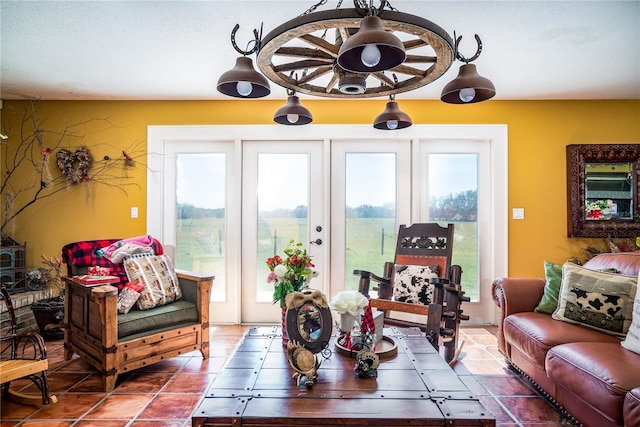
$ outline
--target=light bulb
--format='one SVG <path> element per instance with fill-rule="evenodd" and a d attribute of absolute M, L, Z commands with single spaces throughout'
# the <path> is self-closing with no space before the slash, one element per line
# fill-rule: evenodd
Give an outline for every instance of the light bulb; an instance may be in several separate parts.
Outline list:
<path fill-rule="evenodd" d="M 361 60 L 364 65 L 371 68 L 377 65 L 380 61 L 381 57 L 381 53 L 376 44 L 366 44 L 364 48 L 361 53 Z"/>
<path fill-rule="evenodd" d="M 476 92 L 474 88 L 464 88 L 460 90 L 459 95 L 460 99 L 464 102 L 469 102 L 473 100 L 475 98 Z"/>
<path fill-rule="evenodd" d="M 237 91 L 240 95 L 245 97 L 250 95 L 252 91 L 252 85 L 250 82 L 244 81 L 238 81 L 236 87 Z"/>
<path fill-rule="evenodd" d="M 391 130 L 394 130 L 398 128 L 398 120 L 388 120 L 386 123 L 387 128 Z"/>
<path fill-rule="evenodd" d="M 298 122 L 299 118 L 299 115 L 297 114 L 287 114 L 286 117 L 288 122 L 290 123 L 294 123 Z"/>

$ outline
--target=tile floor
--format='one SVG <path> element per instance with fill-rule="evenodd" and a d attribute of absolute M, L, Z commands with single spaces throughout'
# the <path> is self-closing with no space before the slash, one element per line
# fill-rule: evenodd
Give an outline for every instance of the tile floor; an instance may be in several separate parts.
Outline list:
<path fill-rule="evenodd" d="M 199 405 L 208 386 L 223 367 L 225 360 L 234 350 L 247 327 L 241 326 L 220 326 L 211 328 L 211 358 L 203 361 L 199 352 L 189 353 L 119 377 L 116 387 L 110 394 L 101 391 L 99 380 L 92 368 L 76 356 L 69 362 L 64 362 L 62 340 L 47 341 L 50 370 L 48 378 L 51 392 L 57 396 L 58 403 L 38 408 L 2 400 L 0 411 L 1 417 L 0 426 L 41 427 L 179 427 L 191 425 L 190 414 Z M 567 425 L 561 414 L 546 402 L 528 383 L 507 367 L 497 348 L 495 328 L 467 328 L 461 330 L 461 339 L 465 341 L 462 358 L 454 367 L 460 377 L 494 415 L 500 427 L 534 427 Z"/>

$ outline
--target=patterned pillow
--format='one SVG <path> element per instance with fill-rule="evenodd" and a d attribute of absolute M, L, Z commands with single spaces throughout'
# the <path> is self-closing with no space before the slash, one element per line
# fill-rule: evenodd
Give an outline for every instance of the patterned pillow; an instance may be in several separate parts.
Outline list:
<path fill-rule="evenodd" d="M 562 271 L 562 281 L 558 305 L 552 316 L 555 319 L 577 324 L 612 335 L 624 337 L 628 330 L 632 319 L 633 301 L 637 287 L 637 278 L 633 277 L 591 270 L 569 263 L 564 263 Z"/>
<path fill-rule="evenodd" d="M 429 284 L 429 279 L 439 277 L 439 265 L 430 266 L 404 265 L 396 264 L 394 270 L 394 300 L 403 302 L 428 305 L 433 301 L 433 286 Z"/>
<path fill-rule="evenodd" d="M 636 292 L 633 309 L 633 318 L 630 326 L 626 336 L 624 340 L 621 344 L 626 349 L 634 352 L 640 354 L 640 293 L 637 289 Z"/>
<path fill-rule="evenodd" d="M 144 284 L 144 289 L 140 292 L 141 294 L 136 303 L 140 310 L 144 310 L 171 303 L 180 299 L 182 295 L 177 276 L 174 269 L 170 258 L 165 255 L 154 256 L 130 257 L 124 261 L 125 270 L 130 281 Z"/>

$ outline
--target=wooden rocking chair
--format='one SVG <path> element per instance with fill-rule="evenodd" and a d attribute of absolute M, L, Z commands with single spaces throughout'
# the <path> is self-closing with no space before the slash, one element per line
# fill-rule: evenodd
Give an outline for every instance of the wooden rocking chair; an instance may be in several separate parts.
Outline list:
<path fill-rule="evenodd" d="M 34 332 L 22 334 L 16 334 L 17 326 L 16 318 L 10 296 L 7 290 L 3 286 L 0 291 L 5 302 L 10 322 L 9 331 L 0 338 L 0 382 L 2 389 L 2 397 L 8 399 L 22 403 L 39 406 L 57 402 L 57 398 L 48 392 L 47 379 L 48 361 L 46 357 L 46 349 L 42 336 Z M 41 392 L 41 396 L 25 394 L 10 388 L 11 382 L 20 379 L 27 379 L 32 381 Z"/>
<path fill-rule="evenodd" d="M 435 348 L 442 352 L 444 358 L 450 364 L 455 363 L 459 356 L 463 343 L 458 340 L 460 321 L 469 319 L 460 308 L 461 303 L 470 301 L 461 289 L 460 282 L 462 271 L 460 266 L 451 264 L 454 230 L 453 224 L 443 227 L 436 223 L 421 223 L 408 226 L 402 224 L 399 228 L 394 262 L 386 262 L 381 276 L 362 270 L 354 270 L 354 274 L 360 276 L 359 291 L 370 298 L 371 307 L 384 312 L 384 324 L 390 326 L 419 327 Z M 398 296 L 405 291 L 410 293 L 411 283 L 397 283 L 404 272 L 420 271 L 420 277 L 413 277 L 408 280 L 414 285 L 427 279 L 432 287 L 432 293 L 427 291 L 428 287 L 420 285 L 416 286 L 421 294 L 416 302 L 416 296 Z M 398 318 L 394 313 L 406 313 L 426 316 L 426 322 L 422 323 Z M 377 291 L 377 298 L 370 297 L 370 284 L 372 280 L 378 284 L 373 290 Z"/>

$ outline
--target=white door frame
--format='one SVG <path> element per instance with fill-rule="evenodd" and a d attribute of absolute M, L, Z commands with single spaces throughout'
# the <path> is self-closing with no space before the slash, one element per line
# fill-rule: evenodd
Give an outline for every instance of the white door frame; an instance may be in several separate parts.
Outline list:
<path fill-rule="evenodd" d="M 157 238 L 167 247 L 170 255 L 175 247 L 175 237 L 164 229 L 165 215 L 164 209 L 165 171 L 165 144 L 170 141 L 235 141 L 236 151 L 234 179 L 237 191 L 229 191 L 229 210 L 234 203 L 240 209 L 241 160 L 241 144 L 243 140 L 326 140 L 364 140 L 368 141 L 405 139 L 420 140 L 487 140 L 491 146 L 492 180 L 494 187 L 492 202 L 493 244 L 493 263 L 491 271 L 487 271 L 484 280 L 508 275 L 508 134 L 506 125 L 416 125 L 396 131 L 380 131 L 369 125 L 309 125 L 302 127 L 289 127 L 277 125 L 224 125 L 220 126 L 149 126 L 147 141 L 147 233 Z M 234 313 L 227 313 L 228 323 L 240 323 L 239 285 L 229 291 L 230 298 L 236 298 Z M 227 235 L 240 235 L 239 209 L 236 218 L 229 217 Z M 227 280 L 239 282 L 241 267 L 239 261 L 233 269 L 227 269 Z M 240 257 L 240 245 L 229 242 L 226 253 L 230 256 Z M 412 222 L 419 220 L 419 207 L 412 206 Z M 321 271 L 318 279 L 329 280 L 329 270 Z M 327 223 L 326 231 L 330 236 L 331 228 Z M 329 284 L 323 283 L 324 289 L 330 289 Z M 325 269 L 330 268 L 327 261 Z M 323 245 L 326 251 L 329 246 Z M 331 158 L 326 154 L 325 159 Z"/>

